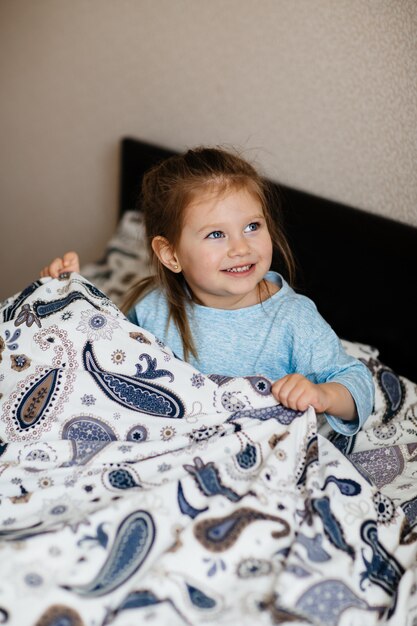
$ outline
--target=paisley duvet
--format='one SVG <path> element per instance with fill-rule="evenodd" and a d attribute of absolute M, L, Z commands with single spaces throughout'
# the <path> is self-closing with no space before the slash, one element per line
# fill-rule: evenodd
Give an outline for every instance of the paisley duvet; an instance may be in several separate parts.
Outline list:
<path fill-rule="evenodd" d="M 270 393 L 270 381 L 262 376 L 231 378 L 204 375 L 178 359 L 158 339 L 127 321 L 123 314 L 94 285 L 75 273 L 61 280 L 41 279 L 1 305 L 0 315 L 0 624 L 42 626 L 220 625 L 312 624 L 319 626 L 391 624 L 417 624 L 417 480 L 417 398 L 415 385 L 384 366 L 370 347 L 353 344 L 347 348 L 370 366 L 376 385 L 375 411 L 359 434 L 351 439 L 332 433 L 311 408 L 302 414 L 277 404 Z"/>

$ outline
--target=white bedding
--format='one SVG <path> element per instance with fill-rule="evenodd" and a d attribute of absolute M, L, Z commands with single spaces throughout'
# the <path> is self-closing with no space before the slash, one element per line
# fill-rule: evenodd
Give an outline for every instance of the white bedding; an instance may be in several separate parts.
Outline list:
<path fill-rule="evenodd" d="M 262 376 L 232 379 L 205 376 L 177 359 L 151 335 L 128 322 L 118 309 L 89 282 L 75 274 L 63 281 L 42 279 L 7 301 L 0 311 L 0 441 L 0 623 L 16 626 L 124 626 L 136 624 L 316 624 L 320 626 L 390 624 L 414 624 L 417 619 L 416 541 L 417 487 L 415 479 L 417 402 L 415 385 L 389 371 L 367 346 L 345 344 L 371 368 L 377 385 L 376 410 L 357 437 L 350 439 L 321 430 L 312 408 L 302 415 L 276 404 L 269 391 L 270 382 Z"/>

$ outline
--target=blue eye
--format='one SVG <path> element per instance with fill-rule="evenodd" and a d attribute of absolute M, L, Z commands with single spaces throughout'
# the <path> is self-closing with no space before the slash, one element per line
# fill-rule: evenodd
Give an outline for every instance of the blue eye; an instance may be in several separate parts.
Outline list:
<path fill-rule="evenodd" d="M 223 237 L 225 235 L 221 232 L 223 231 L 213 231 L 206 237 L 209 238 L 218 239 Z"/>
<path fill-rule="evenodd" d="M 258 230 L 260 226 L 259 222 L 253 222 L 249 224 L 248 224 L 246 228 L 245 227 L 245 232 L 252 232 Z"/>

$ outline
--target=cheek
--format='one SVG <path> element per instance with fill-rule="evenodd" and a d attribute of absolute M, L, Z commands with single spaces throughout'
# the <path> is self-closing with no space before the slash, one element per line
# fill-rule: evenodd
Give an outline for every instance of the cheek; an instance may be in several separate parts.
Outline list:
<path fill-rule="evenodd" d="M 185 271 L 190 275 L 199 275 L 210 270 L 214 267 L 218 265 L 221 258 L 218 251 L 207 249 L 204 245 L 200 244 L 181 251 L 182 253 L 178 255 L 179 260 Z"/>
<path fill-rule="evenodd" d="M 270 258 L 272 261 L 273 248 L 272 241 L 268 234 L 260 243 L 260 250 L 262 250 L 263 255 L 265 259 Z"/>
<path fill-rule="evenodd" d="M 218 265 L 223 258 L 224 254 L 220 247 L 221 246 L 211 246 L 206 248 L 203 244 L 198 249 L 196 257 L 196 261 L 200 267 L 205 267 L 210 268 Z"/>

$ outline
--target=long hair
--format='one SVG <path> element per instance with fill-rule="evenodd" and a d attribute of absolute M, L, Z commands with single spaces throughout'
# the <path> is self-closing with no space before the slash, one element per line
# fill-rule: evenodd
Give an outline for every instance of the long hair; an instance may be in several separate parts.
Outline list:
<path fill-rule="evenodd" d="M 154 274 L 141 280 L 132 287 L 122 307 L 126 313 L 135 303 L 155 288 L 159 288 L 166 294 L 169 310 L 169 319 L 175 323 L 182 339 L 185 360 L 191 354 L 197 357 L 196 351 L 186 312 L 186 305 L 196 301 L 187 285 L 182 273 L 175 273 L 171 271 L 160 262 L 151 245 L 153 238 L 157 236 L 164 236 L 175 250 L 182 232 L 185 210 L 197 196 L 208 191 L 214 191 L 220 195 L 231 189 L 238 190 L 244 188 L 259 199 L 273 246 L 283 263 L 290 284 L 294 276 L 294 260 L 281 225 L 277 223 L 278 215 L 277 200 L 270 185 L 256 170 L 253 166 L 237 154 L 217 147 L 199 147 L 188 151 L 183 154 L 170 157 L 150 169 L 143 178 L 140 200 L 140 206 L 144 213 L 146 239 Z"/>

